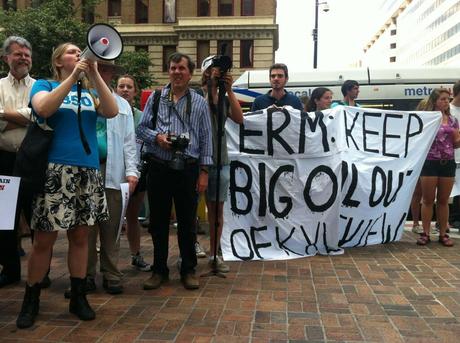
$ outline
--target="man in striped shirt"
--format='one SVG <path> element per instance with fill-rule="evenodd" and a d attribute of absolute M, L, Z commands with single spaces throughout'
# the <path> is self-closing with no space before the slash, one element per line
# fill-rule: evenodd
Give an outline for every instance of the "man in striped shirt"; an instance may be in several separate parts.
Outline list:
<path fill-rule="evenodd" d="M 189 56 L 176 52 L 169 57 L 168 68 L 170 83 L 162 89 L 157 113 L 152 113 L 154 97 L 153 92 L 146 104 L 143 116 L 136 132 L 138 136 L 145 144 L 145 158 L 148 162 L 148 179 L 147 186 L 150 211 L 150 222 L 149 231 L 152 236 L 154 251 L 154 260 L 151 277 L 144 282 L 144 289 L 156 289 L 169 278 L 169 270 L 167 266 L 169 229 L 169 221 L 172 203 L 174 201 L 178 225 L 178 243 L 182 259 L 181 270 L 181 281 L 186 289 L 199 289 L 199 282 L 194 272 L 197 262 L 194 245 L 195 241 L 195 224 L 198 194 L 206 190 L 208 181 L 208 165 L 212 165 L 212 134 L 209 109 L 204 98 L 188 87 L 195 67 Z"/>

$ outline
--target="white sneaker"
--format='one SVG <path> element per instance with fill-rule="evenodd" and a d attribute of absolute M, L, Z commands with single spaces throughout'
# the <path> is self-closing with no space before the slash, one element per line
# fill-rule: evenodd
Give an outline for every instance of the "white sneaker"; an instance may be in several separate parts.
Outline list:
<path fill-rule="evenodd" d="M 423 233 L 423 227 L 419 225 L 415 226 L 413 226 L 411 231 L 414 233 L 419 234 Z"/>
<path fill-rule="evenodd" d="M 216 259 L 217 271 L 221 273 L 226 273 L 230 271 L 230 269 L 228 265 L 226 265 L 220 256 L 216 256 Z M 211 257 L 208 262 L 208 266 L 211 268 L 213 268 L 214 259 Z"/>
<path fill-rule="evenodd" d="M 200 245 L 199 242 L 195 242 L 195 248 L 196 256 L 199 258 L 204 258 L 206 257 L 206 253 L 205 252 Z"/>

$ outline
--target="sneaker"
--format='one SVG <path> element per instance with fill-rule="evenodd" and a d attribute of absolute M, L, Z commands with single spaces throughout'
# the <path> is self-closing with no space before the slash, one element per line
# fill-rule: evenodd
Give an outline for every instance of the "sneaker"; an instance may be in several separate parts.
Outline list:
<path fill-rule="evenodd" d="M 189 273 L 181 277 L 181 280 L 185 289 L 193 290 L 199 288 L 199 281 L 197 277 L 194 273 Z"/>
<path fill-rule="evenodd" d="M 143 287 L 144 290 L 149 290 L 158 289 L 161 285 L 161 284 L 166 282 L 167 280 L 168 282 L 168 276 L 163 275 L 156 273 L 152 273 L 152 276 L 144 282 Z"/>
<path fill-rule="evenodd" d="M 419 225 L 415 225 L 417 226 L 413 226 L 411 231 L 414 233 L 419 234 L 423 233 L 423 227 Z"/>
<path fill-rule="evenodd" d="M 147 272 L 151 271 L 151 265 L 145 262 L 142 255 L 141 256 L 139 252 L 135 255 L 131 255 L 131 265 L 135 267 L 137 270 Z"/>
<path fill-rule="evenodd" d="M 206 253 L 205 252 L 202 248 L 199 242 L 195 242 L 195 248 L 196 256 L 199 258 L 204 258 L 206 257 Z"/>
<path fill-rule="evenodd" d="M 103 287 L 105 291 L 109 294 L 115 295 L 123 293 L 123 289 L 124 290 L 120 280 L 109 280 L 103 279 Z"/>
<path fill-rule="evenodd" d="M 216 261 L 217 271 L 221 273 L 226 273 L 230 271 L 230 269 L 228 265 L 224 263 L 224 262 L 220 256 L 216 256 Z M 208 266 L 212 269 L 213 269 L 214 259 L 212 258 L 210 258 L 208 262 Z"/>

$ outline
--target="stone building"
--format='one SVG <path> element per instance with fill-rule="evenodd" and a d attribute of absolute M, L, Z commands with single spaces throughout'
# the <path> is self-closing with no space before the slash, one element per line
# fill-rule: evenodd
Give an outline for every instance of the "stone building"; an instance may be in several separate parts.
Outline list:
<path fill-rule="evenodd" d="M 209 55 L 220 53 L 222 45 L 226 47 L 226 52 L 233 60 L 232 72 L 235 78 L 248 69 L 266 69 L 273 63 L 278 45 L 278 26 L 276 22 L 276 0 L 101 0 L 93 10 L 82 14 L 82 19 L 89 23 L 104 22 L 114 25 L 123 37 L 125 51 L 147 50 L 154 65 L 151 70 L 156 80 L 161 84 L 167 81 L 167 67 L 165 62 L 170 54 L 176 50 L 190 55 L 200 67 L 202 60 Z M 40 0 L 1 0 L 1 8 L 23 8 L 40 3 Z M 75 6 L 80 6 L 86 0 L 74 0 Z M 199 80 L 199 73 L 195 73 L 194 80 Z"/>
<path fill-rule="evenodd" d="M 268 68 L 274 61 L 276 51 L 278 47 L 278 27 L 276 23 L 276 0 L 102 0 L 95 9 L 95 22 L 107 22 L 115 26 L 122 36 L 124 41 L 126 51 L 130 51 L 143 49 L 148 51 L 154 64 L 151 71 L 159 82 L 163 83 L 167 81 L 167 58 L 173 51 L 180 51 L 189 55 L 200 65 L 202 60 L 209 55 L 220 53 L 222 45 L 226 46 L 226 54 L 233 58 L 233 67 L 232 71 L 235 77 L 240 75 L 244 70 L 253 69 Z M 198 81 L 199 73 L 195 73 L 194 79 Z"/>

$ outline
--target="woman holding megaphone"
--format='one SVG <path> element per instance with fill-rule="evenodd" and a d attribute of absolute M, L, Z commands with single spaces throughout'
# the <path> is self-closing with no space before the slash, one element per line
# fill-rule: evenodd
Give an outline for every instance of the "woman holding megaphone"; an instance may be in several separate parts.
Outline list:
<path fill-rule="evenodd" d="M 108 219 L 108 215 L 103 183 L 99 170 L 98 148 L 96 134 L 96 117 L 100 115 L 110 118 L 119 112 L 113 96 L 98 72 L 97 62 L 79 58 L 81 51 L 77 46 L 71 43 L 63 43 L 55 49 L 52 56 L 53 80 L 37 80 L 30 93 L 32 111 L 38 121 L 43 121 L 55 131 L 48 155 L 48 162 L 44 192 L 35 196 L 31 226 L 35 233 L 32 250 L 28 262 L 28 274 L 23 304 L 17 320 L 17 328 L 26 328 L 32 326 L 39 311 L 40 283 L 47 271 L 53 246 L 59 231 L 66 231 L 69 243 L 68 261 L 71 283 L 71 298 L 68 310 L 83 320 L 91 320 L 95 318 L 95 313 L 87 302 L 85 291 L 88 249 L 88 233 L 89 227 Z M 98 100 L 83 86 L 80 92 L 77 86 L 81 72 L 85 74 L 97 92 Z"/>

